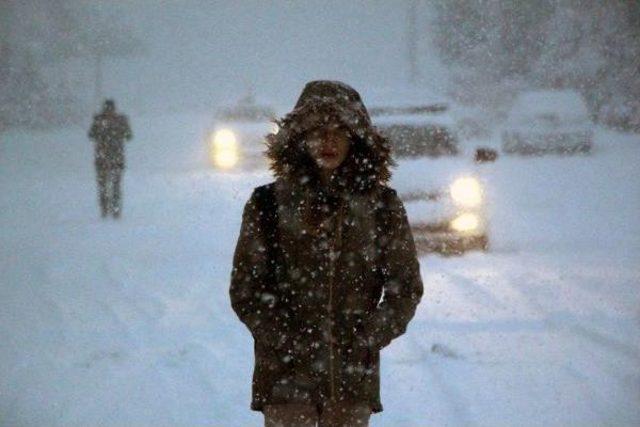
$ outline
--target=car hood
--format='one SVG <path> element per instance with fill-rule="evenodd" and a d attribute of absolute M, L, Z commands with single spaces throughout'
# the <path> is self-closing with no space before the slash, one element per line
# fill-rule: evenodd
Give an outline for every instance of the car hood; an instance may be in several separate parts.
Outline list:
<path fill-rule="evenodd" d="M 447 191 L 452 182 L 461 177 L 475 177 L 479 176 L 478 166 L 471 160 L 465 157 L 426 158 L 399 160 L 391 181 L 391 186 L 401 194 L 415 192 L 428 192 L 433 193 Z"/>

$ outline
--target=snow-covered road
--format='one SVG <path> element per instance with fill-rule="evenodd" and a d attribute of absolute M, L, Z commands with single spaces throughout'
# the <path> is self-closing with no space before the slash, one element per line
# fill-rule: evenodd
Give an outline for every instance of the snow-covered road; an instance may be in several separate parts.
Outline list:
<path fill-rule="evenodd" d="M 129 165 L 124 184 L 124 218 L 119 222 L 98 220 L 91 148 L 81 128 L 46 134 L 0 134 L 0 426 L 260 426 L 261 414 L 248 410 L 253 359 L 251 337 L 229 307 L 228 278 L 243 205 L 254 186 L 271 180 L 267 173 L 228 175 L 188 167 L 202 153 L 198 151 L 206 119 L 187 115 L 157 119 L 133 118 L 135 138 L 129 149 Z M 431 255 L 420 258 L 426 293 L 407 334 L 382 352 L 382 399 L 386 411 L 372 417 L 371 426 L 639 426 L 640 420 L 640 137 L 599 131 L 595 154 L 589 157 L 520 159 L 503 157 L 479 170 L 487 187 L 491 226 L 491 252 L 447 258 Z M 407 178 L 420 179 L 412 170 L 429 172 L 431 161 L 401 163 L 393 185 L 401 188 Z"/>

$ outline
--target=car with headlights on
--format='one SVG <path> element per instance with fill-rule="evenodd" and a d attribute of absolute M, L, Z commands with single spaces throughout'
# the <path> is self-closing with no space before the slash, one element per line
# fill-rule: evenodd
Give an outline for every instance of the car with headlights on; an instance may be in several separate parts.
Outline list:
<path fill-rule="evenodd" d="M 452 120 L 448 118 L 446 105 L 438 104 L 385 108 L 371 108 L 372 122 L 390 141 L 391 148 L 398 165 L 392 179 L 392 185 L 398 192 L 405 206 L 417 249 L 421 252 L 435 252 L 447 255 L 463 253 L 470 250 L 487 250 L 489 243 L 486 198 L 482 175 L 482 168 L 488 167 L 475 160 L 472 152 L 465 156 L 459 146 Z"/>
<path fill-rule="evenodd" d="M 489 225 L 486 193 L 481 171 L 476 169 L 472 161 L 458 162 L 452 161 L 461 159 L 433 160 L 420 161 L 413 159 L 405 161 L 400 161 L 394 177 L 394 184 L 405 206 L 417 249 L 421 252 L 437 252 L 445 255 L 460 254 L 472 250 L 487 250 L 489 246 Z"/>
<path fill-rule="evenodd" d="M 207 132 L 205 140 L 208 146 L 208 151 L 211 164 L 215 169 L 229 171 L 246 171 L 264 169 L 268 168 L 268 162 L 264 153 L 266 135 L 277 130 L 277 126 L 274 121 L 276 117 L 275 110 L 268 106 L 256 104 L 252 96 L 244 97 L 237 105 L 223 108 L 217 111 L 213 125 Z"/>
<path fill-rule="evenodd" d="M 593 127 L 585 101 L 579 93 L 573 90 L 539 90 L 526 92 L 518 96 L 508 116 L 502 134 L 502 151 L 508 154 L 531 155 L 556 154 L 586 154 L 592 150 L 593 142 Z"/>

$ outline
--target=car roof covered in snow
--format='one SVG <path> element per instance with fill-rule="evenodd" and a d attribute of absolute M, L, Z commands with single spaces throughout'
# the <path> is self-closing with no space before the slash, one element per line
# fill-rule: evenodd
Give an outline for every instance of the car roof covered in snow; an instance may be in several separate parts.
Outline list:
<path fill-rule="evenodd" d="M 249 105 L 242 105 L 238 106 L 227 107 L 219 109 L 216 113 L 216 120 L 229 121 L 256 122 L 261 122 L 273 120 L 276 116 L 275 112 L 270 108 L 265 106 Z"/>
<path fill-rule="evenodd" d="M 215 117 L 217 121 L 232 122 L 260 122 L 271 121 L 276 118 L 276 113 L 273 108 L 265 104 L 258 104 L 255 97 L 251 92 L 238 101 L 235 105 L 223 106 L 216 111 Z"/>
<path fill-rule="evenodd" d="M 403 125 L 430 125 L 453 126 L 454 121 L 450 113 L 447 98 L 428 88 L 405 85 L 378 87 L 363 87 L 361 92 L 363 100 L 371 116 L 374 125 L 378 126 Z"/>
<path fill-rule="evenodd" d="M 425 125 L 448 126 L 454 126 L 455 122 L 446 104 L 435 104 L 431 105 L 417 105 L 401 107 L 373 107 L 369 110 L 371 115 L 373 124 L 377 126 L 406 125 Z"/>
<path fill-rule="evenodd" d="M 408 85 L 400 85 L 396 86 L 368 86 L 362 87 L 360 91 L 363 101 L 369 110 L 378 107 L 406 107 L 438 104 L 442 103 L 446 104 L 447 97 L 435 91 L 428 88 L 416 87 Z"/>
<path fill-rule="evenodd" d="M 564 118 L 584 118 L 588 119 L 589 115 L 585 101 L 577 91 L 571 90 L 541 90 L 521 93 L 517 98 L 509 115 L 511 119 L 516 120 L 523 118 L 552 113 L 556 114 Z"/>

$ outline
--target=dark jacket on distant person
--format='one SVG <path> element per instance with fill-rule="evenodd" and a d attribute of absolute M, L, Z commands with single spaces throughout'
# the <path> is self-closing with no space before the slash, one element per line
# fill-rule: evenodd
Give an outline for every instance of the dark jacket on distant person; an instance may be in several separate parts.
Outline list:
<path fill-rule="evenodd" d="M 106 109 L 102 112 L 94 116 L 93 122 L 89 132 L 89 138 L 95 141 L 95 164 L 98 169 L 125 169 L 124 144 L 125 140 L 130 140 L 132 135 L 127 116 L 119 114 L 112 110 Z"/>
<path fill-rule="evenodd" d="M 232 307 L 253 335 L 255 356 L 251 409 L 262 410 L 266 404 L 301 403 L 321 406 L 328 401 L 368 403 L 375 414 L 383 409 L 380 399 L 380 350 L 405 331 L 422 296 L 423 288 L 415 247 L 405 210 L 395 191 L 385 185 L 390 177 L 389 166 L 393 165 L 389 151 L 389 144 L 372 125 L 367 111 L 355 89 L 338 82 L 318 81 L 307 84 L 294 110 L 279 121 L 279 131 L 267 137 L 267 151 L 276 179 L 273 183 L 256 188 L 244 208 L 241 229 L 234 256 L 230 290 Z M 338 177 L 329 187 L 321 186 L 315 164 L 302 142 L 307 130 L 335 120 L 347 126 L 354 136 L 348 157 L 338 169 Z M 274 212 L 263 208 L 270 193 L 275 199 L 277 226 L 275 230 L 267 229 Z"/>

